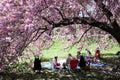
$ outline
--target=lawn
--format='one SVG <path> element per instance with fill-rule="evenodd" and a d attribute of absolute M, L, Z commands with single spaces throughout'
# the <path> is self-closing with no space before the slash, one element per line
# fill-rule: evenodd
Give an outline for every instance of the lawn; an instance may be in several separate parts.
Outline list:
<path fill-rule="evenodd" d="M 8 67 L 5 72 L 0 73 L 0 80 L 119 80 L 120 74 L 120 67 L 119 62 L 120 64 L 120 58 L 119 58 L 114 55 L 120 48 L 117 44 L 115 44 L 111 46 L 107 46 L 110 47 L 106 50 L 101 50 L 101 54 L 105 54 L 103 55 L 103 59 L 101 61 L 106 65 L 103 67 L 91 67 L 89 71 L 80 70 L 74 71 L 71 73 L 70 73 L 66 70 L 55 70 L 47 69 L 43 68 L 40 73 L 37 73 L 33 72 L 32 68 L 30 64 L 31 63 L 24 63 L 28 61 L 26 61 L 21 63 L 19 61 L 18 63 Z M 52 58 L 57 55 L 59 58 L 63 58 L 67 57 L 67 54 L 70 53 L 74 56 L 75 56 L 78 50 L 77 50 L 76 46 L 73 47 L 64 51 L 63 48 L 64 45 L 60 42 L 62 41 L 56 41 L 53 46 L 48 49 L 42 51 L 43 55 L 42 58 L 43 62 L 46 58 L 46 60 L 50 60 Z M 84 48 L 81 52 L 85 55 L 87 52 L 86 53 L 85 48 L 89 48 L 94 55 L 94 51 L 97 46 L 97 44 L 92 44 L 94 45 L 89 45 L 89 46 Z M 33 60 L 33 58 L 35 57 L 31 56 Z M 108 57 L 109 54 L 111 56 L 109 57 Z M 106 55 L 107 55 L 107 57 L 105 57 Z M 33 64 L 33 61 L 32 62 Z"/>
<path fill-rule="evenodd" d="M 58 56 L 60 60 L 60 58 L 66 58 L 68 54 L 69 53 L 70 53 L 74 56 L 76 56 L 78 50 L 76 45 L 67 49 L 62 48 L 65 47 L 67 44 L 68 46 L 68 43 L 64 44 L 61 42 L 63 42 L 60 38 L 59 40 L 55 40 L 55 43 L 48 49 L 42 50 L 42 56 L 40 56 L 41 60 L 44 61 L 49 61 L 53 59 L 55 57 L 53 56 Z M 109 44 L 108 49 L 104 50 L 101 50 L 101 54 L 105 56 L 104 57 L 111 55 L 116 54 L 116 52 L 120 50 L 120 48 L 117 43 L 112 44 L 114 45 L 110 45 Z M 85 50 L 86 48 L 90 49 L 90 50 L 94 56 L 95 52 L 95 51 L 98 45 L 94 43 L 94 44 L 88 46 L 83 48 L 81 51 L 81 52 L 83 55 L 87 55 L 87 52 Z M 23 62 L 24 61 L 28 62 L 28 63 L 32 61 L 33 63 L 34 57 L 34 56 L 29 54 L 30 58 L 31 59 L 26 59 L 21 61 L 20 57 L 19 59 L 20 61 L 18 62 Z M 33 47 L 33 51 L 34 49 L 36 47 Z M 30 52 L 26 52 L 24 53 L 28 53 Z"/>
<path fill-rule="evenodd" d="M 63 58 L 67 57 L 68 53 L 71 53 L 74 57 L 76 55 L 78 50 L 76 46 L 74 46 L 65 50 L 64 51 L 63 46 L 67 46 L 65 44 L 61 44 L 63 43 L 59 40 L 55 42 L 53 46 L 48 49 L 42 51 L 43 55 L 43 58 L 50 59 L 54 57 L 54 56 L 58 56 L 59 58 Z M 107 50 L 101 50 L 101 54 L 106 55 L 110 55 L 108 54 L 112 55 L 110 54 L 116 54 L 116 52 L 120 50 L 120 48 L 116 42 L 115 44 L 111 45 L 113 46 L 109 45 Z M 88 54 L 87 53 L 85 50 L 86 48 L 90 49 L 90 50 L 94 56 L 95 52 L 95 51 L 98 45 L 97 44 L 93 44 L 91 45 L 90 45 L 82 49 L 81 53 L 84 55 Z"/>
<path fill-rule="evenodd" d="M 30 66 L 26 64 L 22 64 L 18 66 L 20 68 L 14 68 L 16 67 L 9 68 L 5 71 L 1 73 L 0 74 L 0 80 L 119 80 L 120 76 L 120 67 L 119 62 L 120 64 L 120 58 L 114 57 L 113 56 L 110 58 L 105 58 L 101 60 L 104 62 L 105 66 L 101 67 L 91 67 L 90 70 L 84 71 L 86 70 L 74 70 L 70 72 L 67 70 L 55 70 L 43 68 L 41 71 L 42 72 L 34 72 Z"/>

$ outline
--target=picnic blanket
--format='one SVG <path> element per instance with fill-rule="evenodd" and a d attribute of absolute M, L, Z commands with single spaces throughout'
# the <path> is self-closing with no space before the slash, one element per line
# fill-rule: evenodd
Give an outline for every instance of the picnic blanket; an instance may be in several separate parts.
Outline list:
<path fill-rule="evenodd" d="M 51 61 L 47 62 L 42 62 L 41 65 L 43 68 L 54 69 L 53 64 L 53 62 Z M 101 67 L 105 65 L 101 62 L 97 62 L 99 63 L 90 63 L 90 66 L 96 66 Z M 64 59 L 60 59 L 59 61 L 61 69 L 63 68 L 62 64 L 65 63 L 66 60 Z M 79 70 L 79 67 L 78 68 Z"/>
<path fill-rule="evenodd" d="M 42 67 L 52 69 L 54 69 L 53 62 L 52 60 L 48 62 L 43 62 L 41 63 Z M 65 59 L 61 59 L 57 61 L 60 63 L 60 68 L 64 67 L 61 65 L 64 63 L 65 63 L 66 60 Z"/>
<path fill-rule="evenodd" d="M 90 63 L 90 66 L 97 66 L 101 67 L 105 65 L 103 63 L 99 63 L 95 64 L 96 63 Z"/>

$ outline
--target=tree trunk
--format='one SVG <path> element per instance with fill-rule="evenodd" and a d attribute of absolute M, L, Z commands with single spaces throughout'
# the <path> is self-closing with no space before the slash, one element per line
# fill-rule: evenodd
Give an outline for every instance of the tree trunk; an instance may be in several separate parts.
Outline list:
<path fill-rule="evenodd" d="M 98 27 L 101 29 L 109 33 L 110 34 L 115 38 L 119 45 L 120 45 L 120 28 L 117 22 L 116 21 L 115 19 L 111 24 L 112 25 L 107 26 L 107 25 L 102 26 L 104 27 Z"/>
<path fill-rule="evenodd" d="M 120 46 L 120 27 L 116 20 L 114 20 L 112 24 L 114 31 L 113 29 L 113 33 L 110 34 L 113 35 L 113 36 L 117 41 L 119 44 Z"/>
<path fill-rule="evenodd" d="M 118 33 L 118 30 L 114 30 L 116 31 L 110 34 L 116 39 L 120 46 L 120 29 Z"/>

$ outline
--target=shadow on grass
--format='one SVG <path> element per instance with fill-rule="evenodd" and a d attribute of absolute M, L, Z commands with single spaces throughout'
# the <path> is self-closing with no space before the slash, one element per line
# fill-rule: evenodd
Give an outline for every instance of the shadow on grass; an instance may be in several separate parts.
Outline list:
<path fill-rule="evenodd" d="M 17 73 L 15 72 L 7 71 L 0 73 L 0 80 L 119 80 L 120 74 L 120 58 L 110 57 L 106 58 L 103 58 L 102 60 L 104 64 L 105 62 L 105 66 L 103 67 L 91 67 L 90 71 L 79 70 L 73 71 L 70 73 L 69 71 L 65 70 L 54 70 L 46 69 L 42 69 L 41 72 L 36 72 L 38 73 L 33 72 L 32 70 L 28 72 L 17 72 Z"/>
<path fill-rule="evenodd" d="M 96 69 L 97 70 L 86 71 L 88 72 L 81 71 L 77 71 L 70 73 L 66 71 L 53 71 L 46 69 L 41 72 L 39 73 L 22 73 L 18 74 L 14 73 L 4 73 L 0 75 L 0 80 L 114 80 L 112 79 L 117 80 L 119 80 L 119 77 L 117 76 L 111 75 L 104 72 L 99 71 Z"/>

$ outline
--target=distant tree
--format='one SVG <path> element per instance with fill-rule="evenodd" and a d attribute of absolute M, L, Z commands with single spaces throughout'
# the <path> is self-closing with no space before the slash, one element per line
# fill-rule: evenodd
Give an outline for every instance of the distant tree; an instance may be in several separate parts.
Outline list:
<path fill-rule="evenodd" d="M 74 38 L 75 37 L 80 37 L 80 38 L 77 42 L 79 42 L 82 38 L 87 32 L 87 31 L 91 30 L 91 34 L 86 35 L 91 36 L 95 32 L 99 33 L 100 29 L 112 35 L 120 45 L 120 5 L 120 0 L 2 0 L 0 6 L 0 70 L 4 70 L 7 65 L 11 62 L 16 62 L 19 55 L 20 56 L 24 54 L 22 53 L 24 50 L 30 43 L 39 39 L 41 40 L 41 42 L 45 43 L 45 41 L 52 41 L 50 37 L 56 34 L 56 32 L 62 35 L 67 36 L 68 34 L 72 34 Z M 83 32 L 81 37 L 79 36 L 80 32 L 76 32 L 79 30 Z M 76 40 L 75 42 L 73 38 L 72 40 L 70 40 L 73 44 L 76 43 Z M 53 29 L 61 27 L 57 30 L 55 33 Z M 52 45 L 50 44 L 46 44 L 42 46 Z M 68 32 L 63 32 L 63 31 L 67 31 Z"/>

